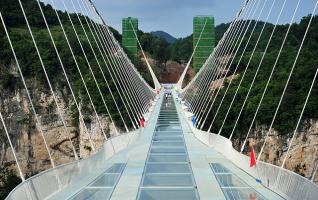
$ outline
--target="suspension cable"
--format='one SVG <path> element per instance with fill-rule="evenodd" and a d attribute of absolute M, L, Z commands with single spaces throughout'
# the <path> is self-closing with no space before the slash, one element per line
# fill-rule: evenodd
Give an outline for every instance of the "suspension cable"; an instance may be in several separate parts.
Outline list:
<path fill-rule="evenodd" d="M 221 54 L 216 55 L 215 54 L 214 59 L 211 65 L 219 65 L 219 61 L 220 62 L 217 58 L 220 56 L 222 56 L 223 57 L 222 62 L 224 58 L 224 55 L 228 54 L 235 49 L 237 42 L 236 42 L 233 50 L 233 43 L 235 40 L 231 39 L 233 40 L 230 39 L 228 45 L 226 42 L 223 48 L 223 53 L 221 50 Z M 212 75 L 212 80 L 215 80 L 221 78 L 223 71 L 226 70 L 226 64 L 222 63 L 224 64 L 220 66 L 221 69 L 217 70 L 215 75 L 213 77 Z M 236 35 L 237 33 L 241 33 L 238 35 L 240 35 L 236 41 L 238 41 L 244 28 L 243 29 L 239 28 L 235 29 L 234 28 L 235 32 L 230 36 L 233 38 L 237 38 L 233 35 Z M 245 16 L 249 16 L 252 9 L 251 8 L 256 4 L 252 3 L 254 4 L 249 4 L 252 6 L 247 6 L 247 4 L 244 4 L 243 10 L 244 8 L 244 11 L 247 7 L 249 8 L 245 14 L 247 15 Z M 238 24 L 239 24 L 238 27 L 245 27 L 246 21 L 245 23 L 242 19 Z M 203 84 L 204 86 L 204 83 L 198 83 L 202 85 Z M 256 2 L 253 0 L 252 0 L 252 2 Z M 249 3 L 247 1 L 244 3 Z M 242 15 L 238 15 L 239 17 Z M 211 92 L 211 91 L 212 90 L 208 91 Z M 235 19 L 234 22 L 235 24 Z M 198 97 L 197 100 L 199 99 Z M 217 67 L 216 69 L 218 69 Z M 211 78 L 210 79 L 211 81 Z M 213 92 L 214 94 L 214 91 Z"/>
<path fill-rule="evenodd" d="M 121 120 L 123 123 L 127 133 L 128 132 L 129 132 L 128 128 L 124 120 L 120 110 L 117 104 L 112 91 L 107 80 L 100 63 L 97 57 L 97 55 L 90 41 L 86 31 L 83 25 L 82 21 L 79 16 L 75 7 L 73 0 L 71 0 L 72 5 L 75 12 L 80 22 L 81 26 L 84 31 L 86 38 L 88 41 L 91 48 L 100 71 L 105 82 L 108 90 L 111 96 Z M 92 31 L 91 27 L 86 18 L 85 16 L 84 18 L 86 23 L 87 23 L 89 30 L 90 31 L 100 53 L 106 66 L 108 67 L 103 54 L 100 48 L 99 44 L 96 39 Z M 83 13 L 83 11 L 81 7 L 80 8 L 81 13 Z M 80 7 L 79 3 L 78 1 L 78 4 Z"/>
<path fill-rule="evenodd" d="M 91 50 L 92 50 L 93 56 L 96 62 L 98 67 L 101 68 L 100 64 L 94 49 L 89 38 L 81 20 L 76 10 L 72 0 L 70 1 L 72 5 L 74 10 L 75 10 L 75 14 L 77 17 L 77 19 L 80 24 L 81 29 L 82 29 L 85 36 L 85 38 L 86 38 Z M 111 122 L 114 126 L 116 133 L 120 133 L 119 132 L 111 115 L 104 96 L 101 91 L 100 86 L 97 87 L 101 97 L 104 105 L 106 109 L 108 116 L 109 117 Z M 92 66 L 91 64 L 90 70 L 92 71 L 92 75 L 95 81 L 97 82 L 96 75 L 93 71 Z M 67 7 L 64 0 L 62 0 L 63 4 L 67 14 L 69 15 Z M 107 137 L 104 131 L 103 132 L 105 139 L 106 141 L 107 139 Z M 70 17 L 70 21 L 72 20 Z M 75 27 L 74 28 L 75 30 Z"/>
<path fill-rule="evenodd" d="M 246 137 L 247 138 L 252 128 L 252 123 L 253 125 L 256 118 L 256 116 L 261 105 L 261 103 L 265 95 L 272 76 L 277 64 L 284 46 L 291 27 L 292 22 L 293 23 L 300 1 L 301 0 L 299 0 L 297 5 L 295 9 L 292 17 L 290 23 L 290 25 L 287 30 L 282 44 L 279 52 L 274 65 L 273 64 L 272 70 L 266 85 L 264 90 L 259 104 L 256 110 L 256 112 L 253 119 Z M 275 32 L 279 21 L 286 4 L 286 0 L 285 0 L 280 11 L 279 15 L 277 19 L 274 27 L 269 40 L 266 47 L 266 52 L 269 47 L 270 43 Z M 244 142 L 242 146 L 241 151 L 242 152 L 244 148 L 246 142 Z M 265 56 L 266 55 L 262 56 L 265 57 Z M 264 59 L 263 57 L 262 60 Z M 232 135 L 233 137 L 233 134 Z"/>
<path fill-rule="evenodd" d="M 131 89 L 126 89 L 127 96 L 130 98 L 134 98 L 136 100 L 131 103 L 135 106 L 137 117 L 139 120 L 141 117 L 142 113 L 138 112 L 142 110 L 142 103 L 140 98 L 144 96 L 141 91 L 140 87 L 135 88 L 133 80 L 136 81 L 134 75 L 132 75 L 133 79 L 130 78 L 132 77 L 128 75 L 128 72 L 131 72 L 131 68 L 134 69 L 133 65 L 127 61 L 130 60 L 126 57 L 121 57 L 120 62 L 122 67 L 115 69 L 117 70 L 118 74 L 125 82 L 124 87 L 129 88 Z M 114 38 L 109 33 L 110 31 L 105 27 L 107 35 L 110 36 L 114 41 Z M 115 51 L 119 49 L 120 50 L 117 43 L 113 43 L 117 45 L 113 46 L 114 50 L 115 48 Z M 123 56 L 125 56 L 125 55 L 122 50 L 118 52 Z M 128 65 L 132 66 L 130 67 L 126 66 Z M 121 74 L 120 72 L 121 69 Z"/>
<path fill-rule="evenodd" d="M 0 110 L 0 119 L 2 123 L 2 125 L 6 134 L 9 144 L 15 160 L 15 164 L 16 163 L 20 178 L 21 178 L 22 182 L 26 181 L 25 180 L 25 178 L 23 174 L 19 163 L 17 157 L 16 152 L 14 148 L 10 137 L 8 131 L 2 114 Z M 2 18 L 2 14 L 0 13 L 1 18 Z"/>
<path fill-rule="evenodd" d="M 236 66 L 234 74 L 235 74 L 238 69 L 240 63 L 244 55 L 254 33 L 257 23 L 258 22 L 256 22 L 249 36 L 248 40 L 245 44 L 242 54 L 238 63 Z M 224 93 L 224 94 L 220 103 L 209 127 L 208 131 L 209 133 L 218 115 L 220 109 L 223 103 L 223 101 L 227 93 Z M 239 46 L 241 46 L 242 43 L 249 28 L 252 23 L 252 20 L 250 20 L 243 36 L 241 42 Z M 234 95 L 231 103 L 227 113 L 226 112 L 225 121 L 227 117 L 232 104 L 232 101 L 233 103 L 236 96 L 237 95 Z M 247 68 L 244 71 L 243 75 L 240 82 L 241 83 L 244 78 L 245 74 L 246 74 Z M 214 102 L 216 100 L 220 90 L 220 88 L 219 88 L 217 93 L 214 98 Z M 252 19 L 259 7 L 258 6 L 260 5 L 259 3 L 252 16 Z M 262 12 L 264 7 L 263 7 L 259 14 L 259 18 L 261 16 Z M 230 79 L 230 83 L 234 80 L 234 76 Z M 235 55 L 236 56 L 239 50 L 239 48 L 237 48 Z M 227 88 L 229 88 L 230 85 L 229 83 Z M 232 60 L 233 63 L 234 59 L 234 57 Z M 231 62 L 230 67 L 232 64 Z M 229 72 L 229 71 L 230 70 L 226 71 Z M 260 2 L 262 1 L 257 1 Z M 224 78 L 223 81 L 225 80 Z M 266 4 L 266 1 L 265 2 Z M 218 134 L 219 136 L 219 133 Z"/>
<path fill-rule="evenodd" d="M 211 66 L 211 64 L 206 64 L 209 63 L 210 63 L 211 58 L 212 58 L 212 65 L 216 63 L 213 62 L 217 60 L 214 59 L 216 58 L 220 55 L 217 54 L 223 54 L 224 56 L 224 49 L 227 45 L 227 44 L 226 40 L 222 40 L 225 42 L 220 44 L 222 45 L 217 45 L 220 47 L 210 55 L 212 55 L 212 57 L 209 58 L 209 61 L 205 63 L 205 64 L 202 71 L 202 67 L 198 74 L 199 75 L 207 66 Z M 201 78 L 197 79 L 198 76 L 195 77 L 193 83 L 191 81 L 190 84 L 191 85 L 193 85 L 193 87 L 197 84 L 198 85 L 200 85 L 203 77 L 207 75 L 204 73 L 202 73 Z M 245 1 L 244 6 L 243 6 L 241 11 L 245 11 L 247 7 L 247 5 L 249 1 Z M 239 12 L 237 15 L 237 20 L 241 16 L 243 12 Z M 187 90 L 184 98 L 187 98 L 187 93 L 189 96 L 189 90 Z M 234 23 L 236 22 L 234 19 Z M 237 30 L 239 29 L 235 29 L 233 30 Z M 228 35 L 224 35 L 224 37 Z M 228 27 L 231 28 L 231 27 L 232 26 Z M 233 24 L 232 22 L 231 24 Z"/>
<path fill-rule="evenodd" d="M 29 23 L 29 21 L 25 13 L 24 7 L 21 2 L 21 0 L 18 0 L 18 1 L 24 17 L 24 19 L 28 28 L 33 43 L 37 54 L 39 58 L 40 63 L 45 76 L 51 93 L 54 100 L 54 102 L 57 107 L 58 115 L 59 115 L 63 125 L 64 131 L 65 135 L 66 134 L 69 141 L 71 145 L 72 149 L 74 153 L 75 158 L 78 159 L 76 151 L 72 141 L 70 137 L 70 133 L 69 132 L 67 129 L 66 123 L 60 107 L 58 103 L 58 101 L 52 86 L 46 69 L 43 61 L 42 56 L 39 50 L 38 46 L 34 37 L 34 35 Z"/>
<path fill-rule="evenodd" d="M 289 142 L 288 148 L 285 156 L 281 165 L 281 168 L 284 168 L 284 166 L 289 155 L 291 147 L 296 136 L 296 134 L 298 130 L 300 124 L 306 107 L 311 94 L 313 88 L 318 74 L 318 67 L 317 69 L 312 82 L 304 104 L 300 115 L 295 128 L 293 134 L 293 135 L 290 141 Z"/>
<path fill-rule="evenodd" d="M 219 130 L 218 135 L 220 135 L 222 131 L 229 114 L 232 107 L 237 96 L 239 89 L 240 89 L 248 69 L 249 69 L 250 65 L 250 63 L 253 57 L 260 40 L 263 32 L 262 32 L 259 35 L 259 36 L 256 43 L 255 42 L 254 48 L 248 62 L 247 66 L 246 66 L 244 71 L 237 88 L 231 102 L 229 108 L 228 106 L 227 112 L 224 118 L 221 126 Z M 259 14 L 257 21 L 254 26 L 252 34 L 250 36 L 242 54 L 238 63 L 235 70 L 234 75 L 238 69 L 241 62 L 248 46 L 254 33 L 255 29 L 258 24 L 262 13 Z M 222 99 L 220 105 L 222 105 L 224 100 L 224 97 L 227 93 L 234 79 L 234 77 L 233 76 Z M 269 12 L 267 16 L 267 18 L 270 16 L 272 9 L 274 5 L 274 0 L 273 3 Z M 265 22 L 261 31 L 264 31 L 266 24 Z M 259 70 L 259 68 L 258 68 L 254 76 L 256 79 L 256 76 Z M 217 111 L 216 114 L 217 115 L 221 107 L 222 106 L 219 106 Z M 237 121 L 234 126 L 234 128 L 237 124 Z M 265 2 L 264 6 L 265 6 L 267 2 Z M 215 118 L 212 122 L 213 124 L 214 122 Z"/>
<path fill-rule="evenodd" d="M 127 100 L 125 95 L 121 93 L 123 93 L 123 91 L 115 74 L 113 75 L 110 69 L 114 70 L 110 67 L 113 63 L 118 64 L 114 61 L 115 59 L 113 55 L 114 55 L 108 48 L 108 43 L 104 36 L 100 33 L 100 26 L 96 24 L 89 18 L 91 24 L 94 29 L 97 36 L 100 42 L 100 46 L 101 46 L 106 56 L 107 54 L 106 52 L 107 52 L 111 55 L 110 58 L 107 56 L 106 57 L 107 60 L 110 65 L 106 65 L 106 67 L 112 80 L 121 100 L 122 101 L 125 108 L 132 124 L 134 128 L 135 130 L 136 128 L 135 124 L 128 109 L 126 104 Z M 86 11 L 87 15 L 89 15 L 86 9 L 86 6 L 89 8 L 89 7 L 87 4 L 85 7 L 85 5 L 83 6 Z M 128 106 L 131 111 L 131 109 L 129 103 L 128 104 Z M 126 101 L 126 102 L 124 101 L 123 97 L 123 95 Z M 80 1 L 84 4 L 85 1 Z M 104 57 L 103 55 L 103 59 L 105 59 Z M 115 76 L 115 80 L 114 78 Z"/>
<path fill-rule="evenodd" d="M 60 18 L 59 14 L 56 9 L 54 9 L 55 5 L 53 0 L 51 0 L 51 4 L 52 4 L 54 10 L 58 20 L 64 36 L 68 45 L 70 51 L 76 67 L 79 73 L 82 82 L 89 99 L 90 102 L 94 112 L 100 128 L 103 133 L 103 126 L 100 119 L 90 93 L 87 86 L 86 81 L 85 81 L 78 62 L 76 58 L 72 47 L 70 43 L 69 38 L 64 28 L 64 26 Z M 91 138 L 90 134 L 88 134 L 90 143 L 92 146 L 93 151 L 95 151 L 95 146 L 92 141 Z M 82 119 L 85 126 L 86 126 L 82 115 L 81 117 Z M 88 128 L 87 131 L 88 133 Z"/>
<path fill-rule="evenodd" d="M 195 109 L 196 103 L 198 100 L 200 95 L 196 95 L 196 97 L 194 97 L 194 100 L 191 100 L 191 105 L 192 103 L 191 109 L 192 107 L 191 111 L 192 109 L 193 111 L 193 106 Z M 199 80 L 199 83 L 198 90 L 202 91 L 203 89 L 202 90 L 202 85 L 206 85 L 204 84 L 204 80 L 207 78 L 201 78 L 203 79 Z M 222 70 L 220 70 L 218 74 L 222 75 L 221 74 Z M 224 70 L 226 70 L 225 66 L 224 65 Z"/>
<path fill-rule="evenodd" d="M 239 48 L 243 42 L 246 35 L 251 24 L 251 23 L 252 22 L 247 20 L 248 18 L 252 17 L 253 18 L 255 14 L 257 9 L 256 8 L 252 13 L 254 6 L 259 7 L 259 4 L 255 4 L 257 2 L 255 1 L 254 0 L 254 4 L 249 14 L 248 13 L 247 18 L 246 20 L 244 20 L 243 28 L 240 32 L 238 38 L 235 43 L 234 46 L 231 51 L 231 55 L 234 51 L 234 57 L 233 55 L 232 59 L 228 59 L 224 66 L 226 68 L 224 69 L 226 72 L 222 79 L 221 73 L 218 74 L 220 74 L 218 79 L 220 79 L 224 81 L 225 81 L 227 74 L 229 71 L 229 69 L 233 62 L 239 50 Z M 209 99 L 210 104 L 209 102 L 207 105 L 211 104 L 204 119 L 202 125 L 201 123 L 201 127 L 203 127 L 207 118 L 207 117 L 211 111 L 218 95 L 221 89 L 221 87 L 219 87 L 215 90 L 218 91 L 214 94 L 213 92 L 213 96 Z M 208 130 L 209 133 L 211 128 L 211 126 L 210 126 Z M 221 80 L 221 84 L 223 84 L 223 83 Z M 230 64 L 227 63 L 231 62 L 230 63 Z"/>
<path fill-rule="evenodd" d="M 249 88 L 248 92 L 245 98 L 242 106 L 233 128 L 229 139 L 231 140 L 239 120 L 244 108 L 251 91 L 253 87 L 264 59 L 268 48 L 272 38 L 270 38 L 267 46 L 266 47 L 262 57 L 255 73 L 251 84 Z M 257 47 L 263 34 L 263 32 L 265 28 L 269 17 L 271 13 L 276 0 L 274 0 L 270 9 L 270 11 L 263 25 L 261 32 L 255 45 L 250 58 L 248 62 L 247 66 L 250 66 L 252 59 L 255 53 Z M 220 134 L 221 134 L 222 129 L 219 130 Z M 223 126 L 222 127 L 223 129 Z"/>
<path fill-rule="evenodd" d="M 55 164 L 50 151 L 46 140 L 43 132 L 43 128 L 40 120 L 39 119 L 33 103 L 32 100 L 31 96 L 22 72 L 19 62 L 17 58 L 16 53 L 12 44 L 12 42 L 9 34 L 1 12 L 0 11 L 0 16 L 2 24 L 4 28 L 6 35 L 7 38 L 12 52 L 16 63 L 17 69 L 18 67 L 19 74 L 21 78 L 23 84 L 27 94 L 27 96 L 31 106 L 31 109 L 35 117 L 37 123 L 36 124 L 37 129 L 39 130 L 45 146 L 46 150 L 48 154 L 49 158 L 52 168 L 55 168 Z"/>
<path fill-rule="evenodd" d="M 271 130 L 273 126 L 277 116 L 279 110 L 283 99 L 290 81 L 292 75 L 295 68 L 301 51 L 306 38 L 309 31 L 310 26 L 316 10 L 317 9 L 318 1 L 318 0 L 317 0 L 309 21 L 301 43 L 299 48 L 295 59 L 291 69 L 286 83 L 282 94 L 277 107 L 268 132 L 271 132 Z M 260 153 L 259 156 L 262 154 L 265 144 L 266 144 L 267 138 L 266 138 L 263 145 Z M 309 97 L 310 93 L 309 94 L 307 97 L 306 104 Z M 301 116 L 301 118 L 304 111 L 304 108 L 303 108 Z M 300 124 L 297 124 L 297 129 L 299 125 Z M 294 134 L 295 136 L 295 132 L 298 130 L 295 130 Z M 284 165 L 285 163 L 285 159 L 283 163 Z M 300 4 L 297 4 L 297 8 L 299 5 Z M 311 88 L 310 91 L 311 93 Z M 242 149 L 244 148 L 243 146 Z M 302 0 L 298 0 L 300 1 Z M 291 143 L 290 144 L 291 146 Z M 290 146 L 289 147 L 290 149 Z M 285 158 L 286 160 L 286 157 Z M 283 165 L 282 166 L 283 168 Z"/>
<path fill-rule="evenodd" d="M 137 42 L 139 46 L 145 60 L 147 65 L 148 69 L 149 70 L 153 80 L 155 86 L 155 90 L 156 89 L 160 88 L 160 84 L 157 78 L 154 73 L 152 68 L 144 52 L 141 44 L 138 38 L 138 36 L 133 25 L 131 20 L 129 20 L 130 23 L 135 36 L 137 40 Z"/>
<path fill-rule="evenodd" d="M 215 86 L 216 88 L 217 89 L 211 88 L 207 95 L 203 96 L 203 99 L 197 107 L 196 111 L 195 112 L 196 115 L 199 114 L 198 119 L 197 125 L 199 126 L 209 104 L 212 100 L 213 98 L 213 101 L 211 105 L 214 104 L 215 99 L 225 80 L 229 71 L 229 69 L 232 63 L 229 65 L 228 64 L 231 59 L 227 59 L 227 61 L 224 61 L 225 57 L 224 55 L 231 54 L 235 51 L 235 48 L 240 48 L 237 45 L 240 40 L 241 34 L 242 34 L 247 22 L 246 20 L 243 24 L 242 22 L 241 25 L 243 25 L 244 28 L 239 31 L 239 37 L 237 37 L 237 39 L 235 43 L 234 48 L 228 48 L 228 50 L 222 57 L 221 62 L 224 63 L 220 65 L 224 67 L 223 70 L 219 70 L 212 80 L 223 80 Z M 198 113 L 201 109 L 202 111 L 202 105 L 204 108 L 204 112 Z M 231 45 L 232 46 L 235 40 L 232 40 Z M 225 70 L 226 72 L 224 76 L 223 73 Z M 202 128 L 204 124 L 204 123 L 201 126 Z M 217 65 L 218 65 L 218 63 L 214 63 Z M 207 99 L 208 101 L 208 103 L 206 103 Z M 215 91 L 217 91 L 216 95 L 215 92 Z M 208 98 L 210 95 L 210 99 Z M 235 57 L 234 55 L 233 60 Z M 228 65 L 229 67 L 227 68 Z"/>
<path fill-rule="evenodd" d="M 63 63 L 58 50 L 55 42 L 45 16 L 42 8 L 40 4 L 39 0 L 37 0 L 38 5 L 42 16 L 46 26 L 48 32 L 52 43 L 57 56 L 61 67 L 63 71 L 64 76 L 66 80 L 72 96 L 74 102 L 76 106 L 78 113 L 79 111 L 79 116 L 82 121 L 85 131 L 89 139 L 91 144 L 92 144 L 91 138 L 88 131 L 86 124 L 85 124 L 83 116 L 80 108 L 75 96 L 74 91 L 72 87 L 69 79 L 67 74 Z M 77 154 L 75 154 L 77 160 Z"/>
<path fill-rule="evenodd" d="M 200 34 L 197 42 L 191 55 L 183 72 L 179 79 L 179 81 L 177 83 L 177 88 L 180 89 L 181 89 L 183 80 L 187 72 L 192 60 L 196 50 L 198 46 L 199 42 L 201 39 L 203 33 L 205 29 L 207 23 L 207 19 L 206 19 L 203 27 Z"/>
<path fill-rule="evenodd" d="M 101 91 L 100 87 L 96 79 L 95 75 L 93 71 L 90 63 L 86 54 L 86 52 L 81 42 L 77 31 L 75 28 L 74 22 L 73 21 L 70 15 L 67 11 L 67 8 L 65 4 L 64 0 L 62 0 L 62 4 L 64 5 L 64 9 L 66 10 L 66 13 L 71 24 L 73 30 L 75 34 L 77 40 L 80 46 L 82 52 L 84 56 L 85 60 L 88 65 L 88 67 L 95 83 L 98 91 L 100 95 L 107 112 L 108 116 L 111 120 L 111 122 L 114 126 L 114 123 L 110 115 L 110 113 L 103 95 Z M 105 140 L 107 140 L 107 136 L 106 135 L 101 121 L 98 115 L 97 118 L 97 120 L 101 129 L 102 135 L 103 135 Z M 118 133 L 116 126 L 115 127 L 116 133 Z"/>

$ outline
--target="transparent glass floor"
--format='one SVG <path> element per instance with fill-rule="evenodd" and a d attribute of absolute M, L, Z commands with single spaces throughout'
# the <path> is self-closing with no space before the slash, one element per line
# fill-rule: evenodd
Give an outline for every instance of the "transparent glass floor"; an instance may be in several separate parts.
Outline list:
<path fill-rule="evenodd" d="M 199 199 L 199 197 L 192 170 L 189 160 L 181 125 L 173 100 L 168 100 L 170 103 L 165 102 L 166 100 L 163 100 L 159 116 L 148 154 L 137 198 L 139 200 L 194 200 Z"/>
<path fill-rule="evenodd" d="M 249 199 L 266 200 L 266 198 L 259 193 L 254 189 L 233 173 L 223 165 L 219 163 L 211 163 L 210 165 L 213 172 L 223 192 L 226 199 L 229 200 L 244 200 Z"/>
<path fill-rule="evenodd" d="M 170 155 L 164 154 L 150 154 L 148 158 L 148 162 L 154 163 L 161 162 L 166 163 L 175 162 L 179 162 L 183 163 L 185 162 L 189 162 L 189 160 L 186 154 L 168 154 Z"/>
<path fill-rule="evenodd" d="M 138 199 L 145 200 L 190 200 L 199 199 L 196 189 L 192 188 L 177 188 L 171 189 L 161 188 L 155 189 L 149 188 L 145 188 L 141 190 L 139 194 Z"/>
<path fill-rule="evenodd" d="M 155 147 L 168 147 L 166 146 L 171 147 L 183 147 L 185 146 L 184 142 L 179 142 L 169 141 L 165 142 L 161 141 L 153 141 L 152 146 Z"/>
<path fill-rule="evenodd" d="M 166 174 L 148 174 L 150 173 L 146 174 L 142 184 L 142 186 L 186 186 L 190 187 L 194 185 L 194 181 L 192 176 L 189 174 L 174 174 L 170 175 Z"/>
<path fill-rule="evenodd" d="M 110 199 L 111 195 L 117 184 L 125 168 L 126 164 L 122 163 L 118 163 L 114 164 L 105 171 L 102 175 L 98 176 L 95 180 L 85 187 L 72 197 L 69 199 L 74 200 L 95 200 L 106 199 Z"/>
<path fill-rule="evenodd" d="M 109 199 L 111 195 L 112 191 L 112 189 L 108 188 L 86 188 L 88 189 L 83 189 L 79 194 L 72 198 L 70 199 L 75 200 L 94 200 L 105 199 Z"/>

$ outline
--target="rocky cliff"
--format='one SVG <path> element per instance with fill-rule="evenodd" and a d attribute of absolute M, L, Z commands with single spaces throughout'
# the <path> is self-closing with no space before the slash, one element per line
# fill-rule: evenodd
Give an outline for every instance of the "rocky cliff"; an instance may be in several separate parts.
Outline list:
<path fill-rule="evenodd" d="M 307 120 L 303 122 L 301 127 L 298 131 L 296 136 L 292 144 L 291 149 L 286 161 L 285 168 L 295 172 L 307 178 L 312 179 L 314 175 L 318 165 L 318 120 L 312 120 Z M 280 166 L 282 163 L 286 155 L 289 143 L 292 137 L 292 132 L 287 134 L 282 135 L 275 130 L 272 130 L 269 136 L 262 155 L 260 160 Z M 249 138 L 249 143 L 254 145 L 255 153 L 259 153 L 262 146 L 268 130 L 267 126 L 258 125 L 251 134 Z M 243 141 L 237 139 L 234 143 L 235 148 L 239 149 Z M 316 174 L 314 178 L 315 183 L 318 183 L 318 174 Z M 248 155 L 248 150 L 244 152 Z"/>
<path fill-rule="evenodd" d="M 63 112 L 67 126 L 67 131 L 69 135 L 65 134 L 64 128 L 59 116 L 52 96 L 49 92 L 38 89 L 35 84 L 29 84 L 33 102 L 39 118 L 42 124 L 44 135 L 53 159 L 56 165 L 70 162 L 76 159 L 75 158 L 69 138 L 70 138 L 75 148 L 77 153 L 80 158 L 86 157 L 93 153 L 87 134 L 84 128 L 84 124 L 79 121 L 78 117 L 73 117 L 71 108 L 73 103 L 70 93 L 65 89 L 59 89 L 57 93 L 58 102 Z M 0 109 L 3 115 L 20 164 L 22 168 L 23 173 L 27 176 L 34 174 L 52 167 L 51 166 L 49 156 L 44 144 L 44 141 L 36 125 L 35 118 L 30 108 L 30 105 L 24 89 L 15 89 L 11 90 L 2 90 L 0 96 Z M 8 144 L 8 140 L 4 132 L 2 125 L 0 125 L 0 161 L 2 169 L 9 168 L 15 170 L 15 164 L 12 152 Z M 88 114 L 90 120 L 86 120 L 85 123 L 97 149 L 99 149 L 104 142 L 104 138 L 96 119 Z M 109 134 L 114 134 L 113 127 L 106 116 L 100 115 L 104 129 Z M 28 82 L 33 83 L 30 79 Z"/>

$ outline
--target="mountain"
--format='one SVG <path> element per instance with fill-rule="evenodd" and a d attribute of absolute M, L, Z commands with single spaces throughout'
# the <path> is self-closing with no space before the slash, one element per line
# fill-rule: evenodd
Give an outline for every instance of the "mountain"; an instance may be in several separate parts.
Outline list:
<path fill-rule="evenodd" d="M 73 54 L 69 49 L 55 12 L 50 5 L 40 4 L 44 11 L 62 61 L 66 67 L 64 72 L 57 58 L 55 50 L 48 33 L 36 0 L 23 0 L 25 12 L 29 19 L 30 25 L 49 78 L 55 92 L 55 98 L 51 93 L 37 54 L 30 35 L 26 27 L 23 15 L 18 14 L 21 9 L 18 1 L 0 0 L 0 11 L 6 23 L 16 54 L 36 111 L 41 122 L 41 126 L 45 132 L 45 138 L 53 159 L 57 165 L 70 162 L 75 160 L 70 141 L 80 153 L 81 158 L 88 156 L 92 149 L 83 136 L 96 128 L 94 124 L 98 124 L 91 113 L 96 113 L 92 109 L 85 87 L 89 89 L 97 113 L 105 129 L 106 136 L 113 132 L 107 111 L 108 110 L 116 125 L 120 130 L 124 127 L 113 101 L 107 99 L 113 99 L 108 92 L 103 92 L 103 97 L 107 102 L 107 110 L 99 93 L 93 89 L 96 85 L 92 74 L 86 66 L 87 63 L 93 63 L 95 58 L 92 51 L 86 52 L 88 61 L 85 61 L 84 54 L 79 50 L 80 46 L 76 39 L 75 33 L 65 12 L 57 11 L 60 17 L 73 49 Z M 21 168 L 26 178 L 51 167 L 48 154 L 44 149 L 42 138 L 27 97 L 26 92 L 19 76 L 10 46 L 3 28 L 3 24 L 0 24 L 0 111 L 6 121 L 8 130 L 15 130 L 10 132 L 10 137 L 18 158 Z M 0 128 L 0 199 L 4 199 L 7 195 L 20 181 L 15 170 L 17 164 L 13 161 L 9 142 L 5 138 L 3 127 L 1 123 Z M 86 37 L 77 17 L 72 13 L 70 17 L 74 20 L 74 26 L 83 45 L 87 46 L 92 36 Z M 58 99 L 59 105 L 63 107 L 61 113 L 66 121 L 69 135 L 65 137 L 63 126 L 58 125 L 60 122 L 59 113 L 54 105 L 54 98 Z M 117 102 L 125 121 L 128 121 L 128 115 L 124 108 L 117 91 L 113 91 L 115 102 Z M 103 136 L 99 130 L 92 139 L 98 150 L 102 144 Z M 79 112 L 74 102 L 73 95 L 81 106 L 79 111 L 83 112 L 84 119 L 80 121 Z M 100 83 L 104 82 L 101 73 L 96 73 L 95 78 Z M 64 74 L 67 74 L 74 94 L 70 91 Z M 99 84 L 100 91 L 107 91 L 108 87 L 104 84 Z M 115 82 L 108 80 L 109 87 L 113 89 Z M 92 65 L 92 71 L 97 72 L 97 65 Z M 105 76 L 110 77 L 109 72 L 104 70 Z M 115 36 L 119 40 L 120 36 L 116 31 Z M 93 43 L 93 49 L 97 49 L 97 44 Z M 17 117 L 13 119 L 9 118 L 11 114 Z M 78 68 L 83 75 L 82 79 L 79 74 Z M 97 53 L 96 57 L 101 58 L 101 54 Z M 81 15 L 81 22 L 85 20 Z M 76 66 L 74 56 L 78 64 Z M 86 81 L 86 86 L 82 83 Z M 18 107 L 22 109 L 13 109 Z"/>
<path fill-rule="evenodd" d="M 165 39 L 167 42 L 171 44 L 176 42 L 177 39 L 171 35 L 163 31 L 154 31 L 156 32 L 151 32 L 152 35 Z"/>

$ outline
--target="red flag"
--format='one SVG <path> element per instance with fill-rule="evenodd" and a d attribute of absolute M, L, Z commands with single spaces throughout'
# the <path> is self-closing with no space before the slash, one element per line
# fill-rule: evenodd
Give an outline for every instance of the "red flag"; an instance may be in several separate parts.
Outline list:
<path fill-rule="evenodd" d="M 143 116 L 140 120 L 140 124 L 143 129 L 145 126 L 145 120 Z"/>
<path fill-rule="evenodd" d="M 256 200 L 256 197 L 252 194 L 249 195 L 249 200 Z"/>
<path fill-rule="evenodd" d="M 255 153 L 253 147 L 254 146 L 251 146 L 250 151 L 250 167 L 252 167 L 256 165 Z"/>

